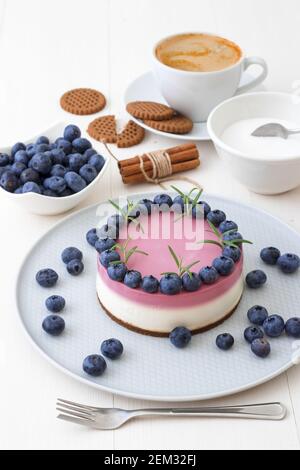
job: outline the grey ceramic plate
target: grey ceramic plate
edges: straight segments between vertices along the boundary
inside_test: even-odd
[[[300,273],[292,276],[285,276],[277,268],[264,266],[259,257],[260,248],[272,245],[278,246],[283,252],[300,252],[300,236],[278,220],[267,214],[251,207],[209,195],[205,199],[215,208],[225,210],[229,219],[238,221],[241,232],[255,243],[253,247],[245,246],[245,272],[261,267],[267,272],[269,279],[268,284],[260,290],[253,291],[246,289],[237,311],[226,323],[211,331],[194,337],[190,346],[184,350],[177,350],[165,339],[146,337],[129,331],[117,325],[104,314],[97,300],[95,288],[96,264],[96,253],[86,242],[85,233],[97,224],[105,206],[87,208],[63,220],[34,245],[21,268],[18,279],[16,292],[19,315],[25,330],[30,338],[47,360],[75,379],[102,390],[126,396],[157,401],[195,401],[230,395],[256,386],[277,376],[292,366],[296,343],[284,336],[272,341],[272,354],[267,360],[255,358],[243,338],[243,331],[248,324],[246,313],[251,306],[258,304],[266,306],[271,313],[281,313],[285,319],[299,314],[300,295],[299,284]],[[100,378],[95,379],[85,375],[82,370],[82,363],[85,356],[99,352],[101,341],[113,337],[119,338],[124,343],[125,355],[116,362],[108,361],[108,371]],[[43,319],[47,314],[44,304],[45,298],[52,294],[61,294],[67,299],[67,307],[63,315],[66,322],[66,331],[61,337],[53,338],[43,332],[41,326]],[[84,251],[85,272],[77,279],[68,275],[60,259],[61,251],[68,246],[77,246]],[[45,267],[52,267],[60,274],[60,280],[56,287],[49,290],[39,287],[35,280],[36,271]],[[235,336],[236,344],[230,352],[225,353],[218,350],[215,345],[216,335],[229,331]]]

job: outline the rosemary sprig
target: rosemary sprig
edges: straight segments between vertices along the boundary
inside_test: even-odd
[[[239,245],[244,244],[253,244],[251,241],[243,239],[230,240],[226,240],[224,239],[225,235],[231,234],[236,232],[236,229],[232,229],[223,233],[220,233],[213,223],[208,220],[208,223],[212,231],[216,236],[218,240],[203,240],[198,242],[198,244],[213,244],[219,246],[222,250],[227,246],[229,246],[235,248],[239,248]]]
[[[191,268],[198,264],[199,264],[200,261],[196,261],[186,266],[184,266],[183,262],[183,258],[179,258],[171,246],[168,246],[169,251],[172,257],[173,258],[178,269],[178,272],[165,272],[161,274],[164,275],[173,275],[175,274],[180,276],[178,277],[182,277],[186,272],[189,276],[191,280],[192,278]]]
[[[184,211],[183,213],[176,221],[180,220],[184,215],[191,215],[193,209],[196,207],[203,192],[203,189],[199,190],[199,188],[192,188],[190,192],[188,193],[183,193],[181,190],[174,186],[170,187],[175,191],[182,197],[184,205]],[[192,196],[195,191],[197,191],[196,195]]]
[[[134,223],[138,228],[140,228],[143,233],[144,233],[144,231],[141,223],[136,218],[132,216],[132,214],[139,206],[139,204],[134,202],[127,199],[127,210],[124,209],[126,208],[121,208],[118,204],[111,200],[109,200],[110,204],[122,215],[127,224],[130,222]]]
[[[149,254],[141,250],[139,250],[138,246],[135,246],[129,249],[128,248],[129,243],[132,239],[129,237],[123,245],[118,243],[113,246],[111,250],[119,250],[121,254],[122,258],[121,260],[112,262],[109,264],[115,265],[119,264],[123,262],[123,263],[127,264],[130,258],[135,254],[141,254],[147,256]]]

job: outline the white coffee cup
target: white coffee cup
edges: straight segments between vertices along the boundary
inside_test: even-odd
[[[195,34],[193,33],[181,33],[163,39],[155,45],[152,56],[153,70],[157,84],[163,96],[169,105],[177,111],[188,117],[194,122],[202,122],[206,121],[211,111],[222,102],[232,97],[236,94],[245,92],[257,86],[265,80],[268,74],[268,66],[264,59],[257,57],[246,57],[242,50],[241,57],[238,62],[231,66],[221,70],[210,72],[201,72],[187,71],[170,67],[159,60],[156,53],[157,47],[167,39],[185,34]],[[263,69],[259,75],[244,86],[239,86],[243,72],[253,65],[259,65]],[[211,35],[216,36],[210,33],[203,33]]]

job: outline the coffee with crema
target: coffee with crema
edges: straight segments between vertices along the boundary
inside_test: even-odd
[[[205,34],[183,34],[171,37],[161,42],[156,49],[156,55],[159,61],[168,66],[176,69],[193,72],[210,72],[222,70],[234,65],[242,58],[242,52],[239,46],[228,40],[217,36]]]

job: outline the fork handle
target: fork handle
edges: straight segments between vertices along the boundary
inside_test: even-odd
[[[286,409],[281,403],[272,403],[238,406],[214,407],[180,408],[134,410],[133,413],[136,416],[164,416],[162,415],[175,416],[215,417],[232,418],[254,419],[263,420],[272,420],[276,421],[283,420],[287,413]]]
[[[290,129],[292,130],[288,130],[288,134],[291,135],[298,134],[300,133],[300,129]]]

